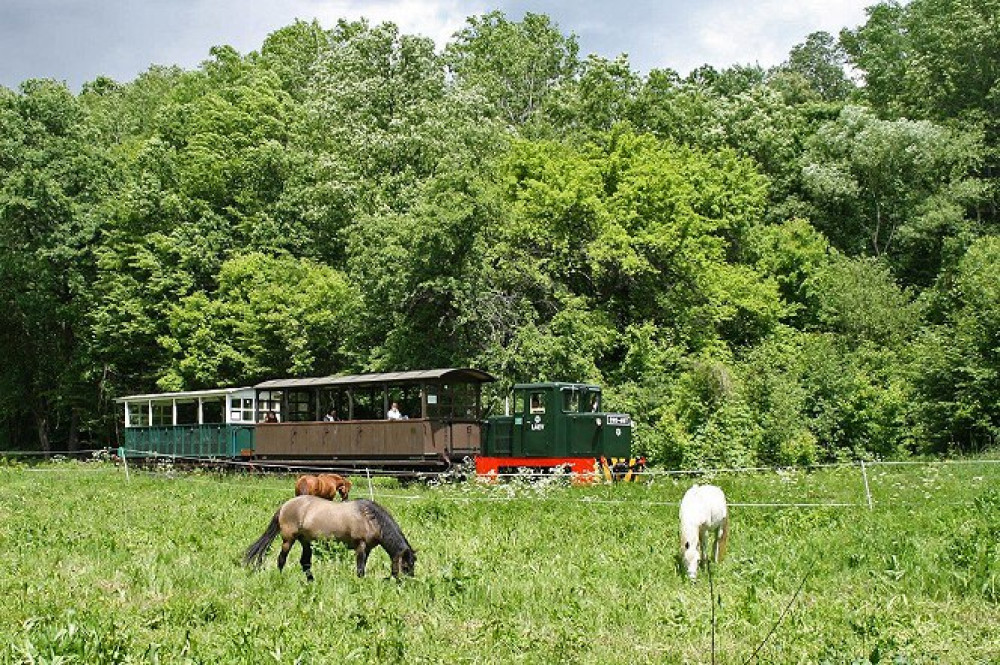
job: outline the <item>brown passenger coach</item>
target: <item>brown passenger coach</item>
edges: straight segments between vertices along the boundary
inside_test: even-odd
[[[255,386],[258,418],[255,435],[255,459],[264,464],[273,461],[286,465],[290,461],[336,463],[410,467],[440,467],[478,453],[482,443],[482,384],[495,380],[491,375],[477,369],[457,368],[265,381]]]

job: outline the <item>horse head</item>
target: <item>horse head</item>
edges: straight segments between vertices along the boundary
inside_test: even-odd
[[[681,554],[683,562],[683,566],[689,578],[693,580],[697,577],[700,555],[700,549],[698,539],[698,533],[696,530],[693,534],[684,534],[683,538]]]
[[[347,479],[343,479],[339,484],[338,482],[337,491],[343,501],[347,501],[348,497],[351,487],[351,481]]]
[[[392,575],[398,579],[401,573],[411,577],[415,575],[416,552],[411,548],[406,548],[398,554],[392,559]]]

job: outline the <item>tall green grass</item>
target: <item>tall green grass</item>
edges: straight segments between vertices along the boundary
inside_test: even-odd
[[[418,552],[417,576],[399,583],[389,580],[389,561],[380,549],[370,558],[368,578],[355,578],[352,554],[340,547],[324,547],[314,560],[315,583],[308,584],[298,566],[297,545],[283,574],[275,569],[276,543],[263,570],[255,573],[239,564],[244,549],[261,534],[277,506],[292,494],[291,477],[125,472],[106,463],[61,463],[32,468],[0,468],[0,663],[325,663],[336,662],[595,663],[710,663],[712,602],[705,574],[692,584],[677,571],[677,501],[693,479],[660,475],[635,484],[572,486],[556,480],[544,483],[408,485],[381,480],[370,490],[393,513]],[[700,479],[722,485],[732,505],[733,532],[728,560],[714,570],[717,663],[744,663],[772,627],[804,578],[803,588],[757,659],[763,663],[983,663],[1000,661],[1000,463],[868,467],[873,510],[869,509],[859,468],[721,475]],[[842,503],[850,506],[773,507],[770,503]],[[370,488],[357,476],[354,496],[367,496]]]

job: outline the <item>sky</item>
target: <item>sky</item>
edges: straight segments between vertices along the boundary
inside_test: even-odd
[[[653,68],[671,68],[684,75],[704,63],[721,69],[736,64],[769,67],[786,61],[789,51],[816,30],[837,35],[842,28],[854,28],[866,22],[865,7],[874,5],[876,0],[616,0],[223,0],[0,0],[0,85],[14,88],[28,78],[51,78],[63,81],[76,92],[83,83],[104,75],[121,82],[129,81],[153,65],[177,65],[191,70],[208,58],[211,46],[230,45],[242,53],[258,50],[268,34],[298,19],[317,19],[324,28],[333,27],[338,19],[368,18],[372,23],[393,22],[405,33],[432,37],[440,48],[465,24],[467,17],[497,9],[517,21],[527,12],[547,14],[564,34],[576,34],[582,56],[591,53],[610,58],[626,53],[634,70],[644,74]]]

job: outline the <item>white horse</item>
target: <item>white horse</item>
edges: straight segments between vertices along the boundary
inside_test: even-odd
[[[711,485],[694,485],[683,496],[680,506],[680,531],[681,553],[690,579],[696,579],[700,559],[707,562],[709,558],[707,543],[709,534],[714,534],[714,562],[719,563],[725,554],[729,532],[728,510],[725,495],[719,487]]]

